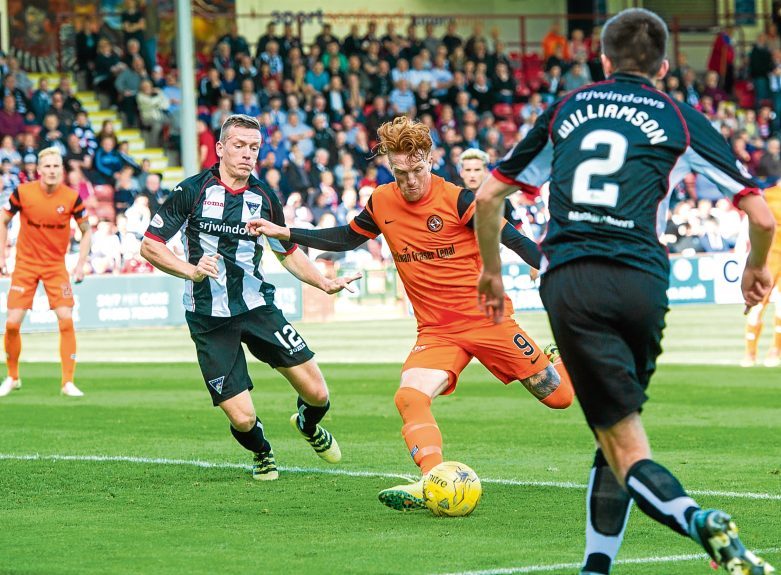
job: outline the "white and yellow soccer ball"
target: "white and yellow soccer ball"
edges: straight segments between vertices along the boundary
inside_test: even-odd
[[[482,495],[482,489],[480,479],[472,469],[463,463],[450,461],[441,463],[429,471],[423,479],[423,495],[426,506],[437,516],[446,516],[459,517],[468,515],[475,509]]]

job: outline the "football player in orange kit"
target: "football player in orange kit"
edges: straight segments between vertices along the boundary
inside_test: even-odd
[[[363,211],[347,226],[316,230],[290,229],[261,219],[247,223],[250,232],[330,251],[342,251],[356,248],[370,238],[383,234],[389,246],[418,322],[418,338],[402,369],[400,388],[394,398],[403,421],[402,434],[412,457],[423,475],[443,461],[441,433],[431,411],[431,399],[454,391],[460,373],[474,356],[505,385],[518,380],[541,402],[554,409],[564,409],[573,402],[573,389],[562,364],[552,353],[550,357],[512,319],[512,306],[508,298],[504,322],[495,326],[481,314],[475,305],[477,294],[475,282],[480,273],[481,263],[472,223],[475,208],[473,192],[450,183],[432,173],[431,149],[432,141],[427,127],[406,117],[400,117],[379,127],[379,153],[387,154],[396,181],[376,188]],[[386,489],[379,494],[380,501],[391,508],[402,510],[424,508],[421,481]],[[503,243],[518,253],[533,267],[539,267],[540,256],[536,244],[507,224],[503,232]]]
[[[772,278],[773,286],[761,303],[753,307],[747,315],[745,338],[746,342],[746,354],[741,364],[746,367],[755,365],[757,359],[757,350],[760,336],[763,325],[763,315],[775,288],[776,294],[774,328],[774,335],[764,363],[768,367],[776,367],[781,365],[781,311],[781,297],[778,292],[781,288],[781,186],[777,184],[775,186],[765,189],[763,194],[777,224],[774,238],[768,258],[768,265]]]
[[[70,221],[74,217],[82,233],[78,261],[72,277],[77,284],[84,279],[83,267],[89,255],[91,244],[91,231],[82,201],[76,191],[64,185],[63,159],[57,148],[46,148],[38,154],[38,180],[22,184],[11,195],[8,203],[0,214],[0,270],[6,274],[7,226],[16,213],[20,213],[21,225],[16,247],[16,261],[8,296],[8,311],[4,341],[7,360],[8,375],[0,386],[0,396],[4,396],[21,387],[18,364],[21,347],[20,327],[27,311],[32,308],[33,300],[39,281],[43,282],[50,306],[58,318],[60,337],[60,353],[62,365],[61,394],[78,398],[84,394],[73,383],[76,360],[76,340],[72,316],[74,302],[70,280],[64,261],[69,245],[71,232]]]

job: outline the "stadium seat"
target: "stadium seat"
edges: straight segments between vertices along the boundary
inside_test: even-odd
[[[513,113],[513,109],[511,105],[506,103],[499,103],[494,105],[492,110],[494,115],[497,120],[503,120],[512,119]]]
[[[113,206],[114,196],[114,190],[112,186],[108,185],[95,185],[94,187],[96,199],[100,202],[110,202]]]
[[[518,127],[513,120],[503,120],[496,124],[497,129],[501,132],[504,139],[505,139],[505,143],[512,142],[516,140],[518,132]]]

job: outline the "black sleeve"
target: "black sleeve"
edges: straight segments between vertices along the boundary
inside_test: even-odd
[[[333,228],[319,229],[290,228],[290,241],[297,244],[327,251],[334,251],[339,252],[352,250],[367,241],[367,237],[356,232],[348,225]]]
[[[176,187],[152,219],[144,236],[157,241],[168,242],[182,227],[192,213],[194,205],[197,199],[197,191],[192,182],[183,183]]]
[[[539,269],[541,262],[541,253],[536,243],[526,236],[522,234],[507,222],[503,228],[501,234],[501,244],[511,249],[521,257],[527,264],[536,269]]]
[[[686,124],[690,138],[689,145],[673,170],[676,174],[670,179],[673,185],[685,172],[695,172],[703,175],[715,185],[723,195],[730,199],[736,207],[741,198],[749,194],[760,194],[760,187],[745,167],[735,156],[728,142],[710,123],[706,117],[693,108],[682,103],[678,107]]]
[[[269,220],[280,226],[285,227],[286,225],[283,207],[276,194],[265,186],[265,184],[260,184],[259,186],[269,203]],[[279,240],[271,238],[267,238],[271,250],[277,254],[285,256],[293,252],[296,248],[296,243],[291,240],[287,241]]]
[[[549,130],[559,102],[548,108],[537,120],[532,128],[528,133],[496,167],[492,172],[493,176],[508,185],[516,185],[527,194],[536,195],[537,187],[550,178],[550,166],[552,159],[552,146],[549,140]]]

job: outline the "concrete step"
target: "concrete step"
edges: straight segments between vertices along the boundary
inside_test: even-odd
[[[131,150],[131,155],[139,162],[144,159],[155,160],[160,159],[164,159],[166,162],[166,168],[167,166],[167,158],[164,154],[153,151],[147,148],[143,148],[139,149],[135,149]]]
[[[82,101],[82,108],[88,112],[90,116],[95,113],[100,112],[100,107],[98,102],[88,101],[86,102]]]
[[[116,130],[117,137],[120,141],[139,138],[143,138],[140,130],[135,128],[129,128],[127,129]]]
[[[105,120],[111,120],[116,122],[119,121],[119,116],[116,111],[110,110],[100,110],[95,112],[90,112],[89,116],[92,123],[95,124],[101,124]]]
[[[36,89],[40,78],[46,77],[48,81],[50,90],[55,89],[63,76],[68,76],[74,88],[76,87],[76,80],[73,74],[53,73],[27,73],[28,77],[33,83]]]
[[[128,142],[130,153],[134,156],[138,154],[145,149],[145,141],[141,138],[132,138],[125,140]]]

